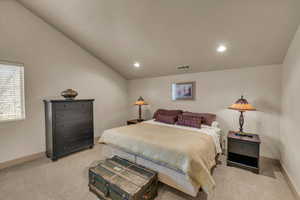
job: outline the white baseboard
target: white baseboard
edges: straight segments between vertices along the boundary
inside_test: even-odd
[[[296,200],[300,200],[300,191],[298,187],[297,189],[297,184],[296,186],[295,182],[292,177],[291,177],[286,169],[285,165],[281,162],[280,163],[281,170],[284,176],[287,181],[287,182],[293,193],[296,199]]]
[[[46,152],[39,152],[41,153],[37,153],[26,156],[20,158],[7,161],[0,163],[0,170],[14,166],[27,162],[32,161],[37,159],[42,158],[46,156],[45,153]],[[94,144],[97,144],[100,137],[100,136],[94,138]]]
[[[46,156],[45,153],[46,152],[39,152],[41,153],[37,153],[30,155],[26,156],[16,159],[0,163],[0,170],[11,167],[17,165],[30,161],[32,161]]]

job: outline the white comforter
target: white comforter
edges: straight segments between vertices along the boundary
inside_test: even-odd
[[[158,122],[153,119],[144,122],[142,123],[147,123],[160,125],[165,126],[174,127],[189,130],[196,131],[200,133],[204,133],[213,137],[214,142],[216,146],[216,150],[218,154],[222,153],[222,151],[220,143],[221,130],[220,128],[206,125],[201,125],[201,129],[184,126],[177,125],[173,125],[164,123]]]
[[[210,169],[215,165],[215,158],[216,154],[221,152],[221,148],[219,142],[219,136],[216,130],[216,128],[204,126],[200,129],[171,125],[155,122],[152,120],[140,124],[110,129],[105,131],[99,140],[100,143],[109,144],[143,157],[162,164],[185,173],[190,179],[195,187],[201,187],[206,193],[214,189],[215,183],[210,173]]]

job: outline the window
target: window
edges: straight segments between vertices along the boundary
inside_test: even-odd
[[[20,120],[25,118],[24,87],[24,66],[20,64],[13,64],[0,62],[0,121],[5,121]]]

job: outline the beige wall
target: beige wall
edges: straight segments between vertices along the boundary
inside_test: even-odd
[[[245,115],[245,130],[251,132],[259,133],[262,139],[262,155],[274,158],[280,158],[277,147],[279,143],[279,131],[281,96],[281,65],[275,65],[273,66],[263,66],[243,69],[207,72],[153,78],[133,80],[129,81],[129,101],[133,103],[141,94],[151,106],[145,107],[144,114],[145,118],[150,118],[155,110],[159,108],[168,108],[172,109],[176,108],[196,112],[209,112],[216,113],[221,126],[226,134],[229,129],[238,130],[238,112],[226,109],[231,104],[237,100],[241,94],[245,94],[246,98],[259,110],[256,112],[247,112]],[[176,82],[184,82],[187,81],[196,81],[196,101],[171,101],[171,83]],[[137,118],[137,108],[132,106],[131,118]]]
[[[0,60],[8,60],[21,62],[25,64],[26,119],[26,120],[7,123],[0,123],[0,163],[6,161],[46,150],[45,149],[44,112],[42,100],[46,98],[58,97],[60,92],[67,88],[71,88],[76,89],[79,93],[78,98],[95,98],[95,135],[99,135],[105,129],[123,124],[127,116],[128,111],[127,94],[127,81],[104,64],[90,55],[63,35],[41,20],[16,2],[11,0],[0,0]]]
[[[280,148],[281,158],[281,162],[283,166],[286,170],[291,179],[298,191],[300,197],[300,154],[300,143],[299,145],[300,137],[300,110],[299,106],[300,98],[300,36],[300,28],[299,28],[291,45],[288,52],[284,62],[283,68],[282,91],[282,109],[281,128],[281,132],[280,136],[281,140]]]
[[[44,127],[44,113],[42,99],[58,97],[60,92],[67,88],[73,88],[79,91],[79,98],[95,98],[95,134],[100,136],[104,129],[121,125],[127,119],[129,103],[132,109],[129,115],[135,119],[137,115],[137,108],[131,105],[141,94],[150,104],[143,113],[146,118],[150,118],[156,108],[178,108],[198,112],[212,112],[218,114],[218,119],[224,132],[233,129],[238,130],[238,112],[225,109],[243,93],[257,108],[259,112],[246,112],[246,131],[259,133],[262,138],[262,154],[269,157],[279,158],[278,148],[279,142],[279,118],[281,99],[281,65],[265,66],[243,69],[197,73],[136,80],[129,81],[129,99],[127,92],[127,81],[104,64],[90,55],[59,32],[54,29],[17,3],[11,0],[1,0],[0,5],[0,60],[18,61],[25,64],[26,120],[6,123],[0,123],[0,163],[45,150]],[[299,137],[296,133],[295,124],[300,120],[296,111],[289,106],[295,103],[293,93],[299,87],[297,83],[297,69],[296,64],[300,57],[295,53],[300,49],[299,38],[293,44],[286,59],[284,69],[283,91],[285,95],[282,106],[283,107],[281,157],[286,167],[299,185],[300,179],[295,169],[299,166],[300,161],[287,155],[294,155],[297,149],[295,137]],[[196,101],[172,101],[170,97],[170,86],[172,82],[197,81]]]

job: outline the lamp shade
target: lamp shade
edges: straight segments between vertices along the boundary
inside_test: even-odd
[[[233,104],[229,107],[227,108],[229,109],[241,111],[255,111],[256,109],[250,104],[248,102],[242,95],[240,99],[239,99]]]
[[[134,105],[147,105],[149,104],[145,102],[144,99],[140,96],[138,100],[136,101]]]

